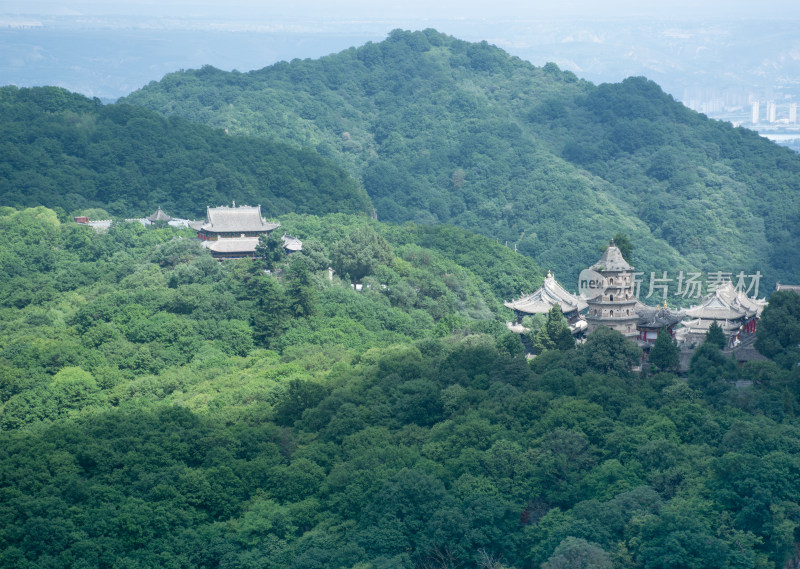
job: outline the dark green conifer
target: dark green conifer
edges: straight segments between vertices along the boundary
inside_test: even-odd
[[[548,349],[565,350],[574,349],[575,343],[567,322],[563,314],[559,305],[554,305],[551,309],[548,314],[546,323],[536,333],[533,340],[533,346],[538,354]]]
[[[679,356],[680,350],[666,328],[662,328],[659,332],[658,336],[649,356],[649,362],[653,365],[660,371],[671,371],[677,369],[679,364]]]
[[[705,343],[717,346],[720,350],[724,349],[727,343],[724,333],[721,327],[714,321],[709,328],[706,337]]]

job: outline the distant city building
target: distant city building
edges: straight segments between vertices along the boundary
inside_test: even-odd
[[[777,106],[775,101],[767,101],[767,122],[772,123],[776,123],[776,119],[777,111],[776,113]]]
[[[752,104],[752,110],[751,121],[754,125],[759,123],[760,112],[759,101],[754,101]]]
[[[792,124],[796,124],[797,122],[797,103],[790,103],[789,108],[789,123]]]

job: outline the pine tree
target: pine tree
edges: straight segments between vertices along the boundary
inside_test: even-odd
[[[723,331],[721,327],[714,321],[709,328],[706,337],[705,343],[717,346],[721,350],[726,347],[727,341]]]
[[[575,347],[574,339],[564,316],[559,305],[554,305],[548,313],[546,323],[536,333],[533,340],[533,346],[537,354],[549,349],[564,350],[569,350]]]
[[[677,369],[679,365],[679,355],[680,351],[677,345],[666,328],[662,328],[659,332],[658,336],[649,356],[649,362],[654,365],[661,371],[671,371]]]
[[[255,250],[255,255],[258,259],[262,259],[267,270],[272,270],[286,258],[286,253],[282,236],[276,230],[267,235],[261,235]]]
[[[291,316],[291,307],[284,290],[280,283],[273,277],[262,274],[252,278],[249,288],[253,294],[253,298],[255,302],[254,309],[251,314],[251,323],[253,330],[253,337],[260,346],[268,346],[270,340],[282,334],[288,327]]]
[[[288,275],[289,281],[287,289],[290,308],[295,317],[305,317],[313,315],[316,311],[317,295],[315,290],[311,272],[309,268],[308,263],[303,257],[297,257],[291,264],[288,271]]]

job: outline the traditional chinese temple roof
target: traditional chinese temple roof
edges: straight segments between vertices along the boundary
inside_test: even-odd
[[[637,302],[635,309],[638,318],[637,327],[642,328],[659,329],[663,327],[670,328],[683,320],[686,316],[686,312],[682,310],[671,310],[666,305],[653,307]]]
[[[268,222],[261,216],[261,206],[242,206],[236,207],[234,203],[233,207],[224,206],[215,208],[207,207],[207,215],[205,223],[201,226],[201,230],[213,233],[236,233],[259,232],[268,232],[280,226],[281,224]]]
[[[684,321],[681,328],[676,331],[675,338],[679,345],[692,343],[690,344],[700,345],[704,340],[710,327],[716,321],[707,319],[693,319],[695,320]],[[724,321],[717,321],[726,337],[731,337],[741,329],[742,323],[738,321],[722,320]]]
[[[289,252],[294,252],[302,250],[302,242],[297,238],[284,234],[282,237],[284,244],[284,248]]]
[[[147,217],[146,219],[151,222],[156,222],[160,221],[167,222],[171,221],[173,218],[166,214],[159,206],[156,211],[156,212]]]
[[[686,314],[693,318],[717,321],[747,319],[758,316],[766,305],[766,301],[747,297],[743,291],[737,290],[731,282],[727,282],[716,289],[714,293],[705,297],[700,305],[687,309]]]
[[[244,236],[242,237],[221,238],[216,240],[202,242],[203,246],[207,248],[213,253],[221,256],[228,255],[254,255],[259,241],[259,237],[250,237]],[[302,250],[302,242],[294,237],[285,235],[282,237],[284,244],[284,248],[289,252],[294,252]]]
[[[632,266],[625,261],[618,247],[616,247],[613,239],[611,239],[609,245],[603,253],[600,259],[590,269],[600,272],[608,271],[613,272],[627,272],[635,270]]]
[[[254,254],[259,241],[259,237],[238,237],[234,238],[223,238],[211,241],[205,241],[201,243],[213,253],[222,254],[231,254],[236,253],[243,254],[245,253]]]
[[[588,306],[585,300],[566,291],[555,279],[549,271],[542,286],[532,294],[526,295],[516,300],[503,303],[507,307],[516,311],[531,314],[547,313],[554,305],[558,304],[564,314],[574,311],[580,312]]]

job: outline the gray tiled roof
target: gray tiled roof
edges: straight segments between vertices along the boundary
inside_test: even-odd
[[[302,250],[302,242],[298,239],[294,237],[284,234],[282,237],[284,244],[285,249],[290,252],[294,252]]]
[[[529,314],[546,313],[556,304],[560,306],[563,313],[567,313],[576,310],[580,311],[586,308],[587,304],[585,300],[566,291],[555,279],[549,272],[543,284],[540,288],[530,295],[526,295],[516,300],[509,302],[503,304],[510,309]]]
[[[618,272],[633,271],[634,267],[627,263],[624,259],[619,249],[615,246],[613,238],[610,243],[600,258],[591,268],[591,269],[599,272],[608,271]]]
[[[268,232],[280,226],[280,224],[267,222],[261,215],[261,205],[257,206],[249,206],[229,207],[225,206],[214,208],[208,207],[206,222],[202,225],[201,230],[213,233],[239,233],[259,231]]]
[[[161,221],[165,221],[167,222],[173,219],[173,218],[166,214],[159,206],[156,212],[147,217],[146,219],[152,222]]]
[[[221,238],[202,242],[203,246],[207,248],[214,253],[225,254],[237,253],[244,254],[254,254],[259,241],[259,237],[234,237],[230,238]],[[284,244],[284,248],[290,252],[294,252],[302,250],[302,243],[299,239],[285,235],[282,237]]]
[[[657,328],[673,326],[681,321],[687,316],[683,310],[673,311],[664,306],[652,307],[637,303],[635,310],[639,320],[636,326],[646,328]]]
[[[690,308],[686,310],[687,315],[693,318],[697,318],[713,320],[733,320],[758,316],[766,305],[766,301],[747,297],[745,293],[735,288],[732,283],[728,282],[717,288],[714,293],[704,298],[701,305]]]
[[[254,253],[259,240],[259,237],[238,237],[236,238],[221,238],[216,240],[203,242],[204,246],[214,253]]]

